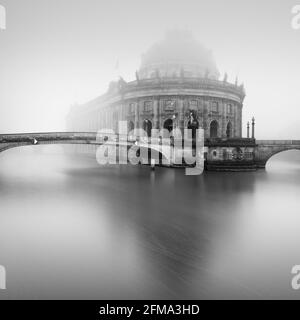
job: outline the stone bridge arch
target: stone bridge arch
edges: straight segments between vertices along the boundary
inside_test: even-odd
[[[270,158],[279,153],[291,150],[300,150],[300,140],[257,140],[257,146],[255,151],[255,155],[256,163],[258,168],[265,168],[267,162]]]

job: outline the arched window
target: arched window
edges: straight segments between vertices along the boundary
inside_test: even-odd
[[[226,129],[226,136],[227,138],[231,138],[232,136],[232,126],[231,122],[228,122]]]
[[[148,137],[151,137],[152,123],[150,120],[146,119],[147,120],[144,120],[143,124],[143,128],[146,133]]]
[[[172,119],[168,119],[164,121],[164,129],[167,129],[170,133],[173,129],[173,121]]]
[[[219,126],[217,121],[215,120],[213,120],[210,124],[210,138],[214,138],[218,137],[218,126]]]

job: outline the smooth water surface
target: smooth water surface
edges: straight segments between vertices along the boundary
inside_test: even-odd
[[[75,299],[79,298],[102,299],[156,299],[256,298],[300,298],[300,292],[291,289],[291,267],[300,263],[300,154],[291,152],[283,157],[278,156],[271,160],[266,171],[239,173],[226,173],[206,172],[200,176],[186,176],[183,169],[157,168],[154,172],[145,166],[99,166],[93,157],[65,154],[55,147],[14,149],[0,154],[0,264],[5,266],[7,274],[7,290],[0,290],[0,299]]]

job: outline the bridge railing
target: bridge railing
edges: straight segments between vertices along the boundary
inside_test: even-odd
[[[69,134],[76,134],[85,135],[98,134],[95,132],[76,132],[72,131],[68,132],[69,131],[65,131],[63,132],[32,132],[18,133],[14,133],[0,134],[0,138],[2,136],[25,136],[29,135],[33,136],[38,135],[49,135],[62,134],[60,135]]]
[[[44,132],[42,133],[31,133],[9,134],[0,134],[0,144],[9,144],[18,145],[23,144],[30,145],[56,143],[79,143],[80,140],[86,144],[101,144],[107,141],[110,143],[128,144],[133,145],[131,144],[148,145],[175,146],[179,147],[183,145],[183,141],[182,139],[178,139],[173,136],[167,137],[160,136],[154,137],[149,137],[143,134],[139,135],[118,134],[110,132]],[[184,144],[186,146],[192,146],[194,141],[191,139],[185,139]]]
[[[300,145],[300,140],[256,140],[256,143],[260,145]]]
[[[83,140],[96,141],[99,143],[107,141],[114,141],[136,143],[134,142],[145,143],[153,143],[153,138],[147,136],[141,135],[134,135],[120,134],[109,132],[98,132],[100,133],[92,132],[45,132],[41,133],[31,133],[9,134],[0,134],[0,143],[30,143],[35,140],[38,142],[59,141],[74,140]],[[158,137],[159,144],[167,144],[166,139]]]
[[[96,138],[96,133],[85,133],[63,132],[55,132],[49,133],[51,132],[45,133],[33,133],[11,134],[1,134],[0,137],[0,142],[3,143],[16,143],[27,142],[31,141],[35,139],[39,141],[60,140],[78,140],[82,139],[87,140],[85,139],[95,140]]]

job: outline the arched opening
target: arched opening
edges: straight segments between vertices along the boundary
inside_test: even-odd
[[[217,121],[215,120],[213,120],[210,124],[210,138],[214,138],[218,137],[218,126],[219,126]]]
[[[231,138],[232,136],[232,126],[231,122],[228,122],[226,129],[226,136],[227,138]]]
[[[167,129],[170,133],[173,129],[173,121],[172,119],[168,119],[164,121],[164,129]]]
[[[145,121],[144,119],[143,125],[143,129],[146,133],[148,137],[151,137],[152,123],[150,120],[146,119]]]
[[[298,149],[291,149],[289,150],[283,150],[275,153],[267,159],[266,163],[266,167],[267,171],[273,172],[292,173],[299,172],[300,168],[300,150]]]

